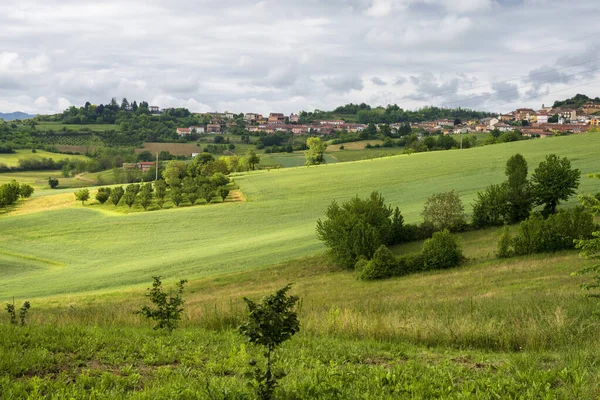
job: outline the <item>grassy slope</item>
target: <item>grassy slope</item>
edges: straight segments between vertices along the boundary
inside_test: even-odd
[[[293,292],[301,297],[300,318],[302,332],[282,347],[279,363],[289,374],[281,383],[280,398],[598,398],[600,378],[597,367],[600,344],[597,320],[590,318],[591,303],[578,288],[581,278],[569,276],[572,270],[589,264],[572,252],[499,260],[492,256],[499,229],[461,234],[467,264],[451,271],[436,271],[378,282],[358,282],[352,273],[335,269],[321,255],[304,258],[259,271],[240,273],[190,282],[185,292],[186,306],[182,328],[171,336],[151,331],[149,323],[131,314],[143,301],[143,290],[131,290],[101,295],[87,294],[35,300],[28,328],[8,327],[5,314],[0,316],[0,367],[0,391],[9,396],[31,397],[55,395],[85,397],[93,390],[98,397],[175,398],[237,398],[251,397],[244,378],[250,358],[258,358],[260,353],[232,331],[244,318],[243,296],[257,298],[289,282],[295,282]],[[399,247],[398,251],[412,250],[413,244]]]
[[[72,160],[85,160],[89,158],[81,155],[70,155],[53,153],[40,150],[37,150],[35,154],[30,150],[16,150],[16,152],[11,154],[0,154],[0,163],[6,164],[8,167],[14,166],[18,166],[18,159],[35,159],[40,160],[43,158],[50,158],[56,161],[62,160],[68,158]]]
[[[55,132],[62,131],[63,128],[65,128],[69,131],[76,132],[83,130],[88,130],[94,132],[101,132],[110,130],[114,130],[119,131],[119,126],[115,124],[85,124],[81,125],[75,124],[64,124],[56,122],[41,122],[36,126],[36,130],[43,131],[54,130]]]
[[[264,171],[233,177],[247,197],[247,202],[118,216],[82,208],[69,209],[0,219],[0,263],[13,269],[27,256],[49,261],[35,266],[34,270],[0,277],[0,299],[14,295],[31,297],[90,290],[108,290],[144,282],[154,273],[171,277],[201,277],[267,266],[283,260],[304,256],[323,249],[314,232],[316,219],[322,217],[327,206],[333,200],[342,201],[356,195],[364,196],[373,190],[380,190],[388,201],[399,206],[408,222],[417,221],[425,199],[433,193],[456,189],[468,206],[477,192],[488,184],[502,182],[504,165],[510,155],[520,151],[526,157],[532,170],[545,154],[553,152],[569,157],[584,174],[600,170],[596,156],[600,135],[590,134],[513,143],[466,150],[416,154],[352,163]],[[600,190],[598,181],[583,177],[580,190],[583,194]]]

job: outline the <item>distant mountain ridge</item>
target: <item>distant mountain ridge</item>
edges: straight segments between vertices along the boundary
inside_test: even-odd
[[[18,112],[6,113],[1,113],[0,111],[0,119],[7,121],[19,120],[28,119],[34,118],[37,115],[28,114],[23,112],[17,111]]]

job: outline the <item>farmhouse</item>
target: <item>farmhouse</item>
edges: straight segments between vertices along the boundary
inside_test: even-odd
[[[193,132],[199,134],[206,132],[204,126],[192,126],[188,128]]]
[[[209,133],[221,133],[221,125],[219,124],[208,124],[206,128],[206,132]]]
[[[176,131],[177,134],[181,136],[187,135],[191,133],[191,129],[189,128],[177,128]]]
[[[284,124],[286,119],[286,117],[281,113],[270,113],[268,120],[268,123],[273,124]]]
[[[156,165],[155,164],[154,162],[139,162],[137,163],[123,163],[122,167],[124,171],[125,170],[140,170],[143,172],[147,172]]]

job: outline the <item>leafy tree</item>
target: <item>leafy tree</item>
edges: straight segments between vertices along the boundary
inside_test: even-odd
[[[106,187],[102,187],[98,189],[98,190],[95,197],[97,201],[103,204],[110,198],[111,190],[110,188]]]
[[[297,296],[291,296],[287,294],[291,288],[290,283],[274,294],[264,297],[258,304],[248,298],[244,298],[248,308],[249,320],[240,326],[238,330],[251,343],[265,348],[266,367],[263,373],[254,359],[250,364],[254,369],[254,376],[257,394],[259,399],[273,399],[278,380],[282,375],[273,372],[274,360],[274,351],[284,342],[288,340],[300,330],[300,325],[295,307],[299,299]]]
[[[140,162],[149,162],[154,161],[154,157],[152,153],[150,151],[146,150],[138,154],[137,159]]]
[[[182,183],[183,187],[183,191],[188,199],[193,206],[201,195],[199,189],[200,189],[198,185],[194,179],[190,177],[184,178]]]
[[[207,203],[210,203],[214,197],[215,193],[214,192],[214,188],[213,186],[208,184],[203,184],[200,189],[201,197],[205,199]]]
[[[217,172],[210,179],[210,183],[215,187],[223,186],[227,185],[230,181],[228,177],[221,173]]]
[[[112,203],[116,206],[118,205],[121,199],[124,195],[124,189],[120,186],[112,189],[110,195],[110,199]]]
[[[181,188],[182,187],[176,186],[171,188],[171,199],[174,204],[178,207],[179,205],[183,200],[183,192]]]
[[[251,170],[254,170],[256,165],[260,164],[260,157],[252,150],[250,150],[247,155],[246,157],[246,161],[248,165]]]
[[[163,207],[165,198],[166,196],[167,185],[165,181],[163,180],[159,180],[154,182],[155,189],[155,193],[157,200],[157,206],[158,204],[161,209]]]
[[[19,193],[19,197],[22,198],[30,198],[33,193],[34,193],[34,189],[31,185],[23,183],[21,185],[20,183]]]
[[[180,185],[182,179],[186,173],[186,166],[184,162],[174,160],[169,162],[166,168],[162,173],[164,181],[172,188]]]
[[[148,183],[143,184],[139,193],[140,201],[140,205],[146,210],[151,203],[152,201],[152,193],[153,191],[152,184],[148,182]]]
[[[152,308],[146,305],[142,306],[140,310],[135,313],[158,322],[153,328],[154,330],[163,329],[167,329],[170,333],[176,328],[182,314],[184,301],[182,297],[184,286],[187,280],[180,280],[177,284],[175,293],[166,293],[162,287],[162,277],[158,276],[153,276],[153,287],[148,289],[149,293],[145,294],[150,300],[154,307]]]
[[[229,193],[229,189],[228,188],[224,186],[220,186],[217,190],[217,195],[222,199],[223,203],[227,197]]]
[[[352,269],[360,256],[371,259],[375,251],[383,244],[392,244],[396,234],[392,219],[394,212],[390,207],[385,205],[384,199],[380,193],[374,192],[365,200],[356,197],[339,205],[334,200],[326,211],[326,220],[317,220],[317,236],[328,247],[330,256],[340,265],[348,269]]]
[[[309,149],[305,154],[306,160],[306,165],[317,165],[325,162],[324,155],[325,148],[325,144],[321,140],[320,138],[316,137],[311,137],[307,139],[307,145]]]
[[[54,189],[55,188],[59,185],[59,182],[57,178],[53,178],[51,177],[49,178],[48,179],[48,183],[50,187],[50,188]]]
[[[451,231],[461,229],[465,224],[465,215],[463,205],[457,193],[453,189],[452,191],[435,194],[426,200],[423,213],[422,214],[426,223],[432,224],[436,229],[441,230],[447,229]]]
[[[77,201],[81,201],[83,206],[85,201],[89,200],[90,195],[89,194],[89,190],[87,189],[82,189],[74,193]]]
[[[481,228],[488,226],[500,226],[509,221],[509,206],[507,202],[507,190],[506,185],[490,185],[485,191],[477,193],[477,198],[473,207],[473,213],[472,220],[474,227]]]
[[[526,219],[530,214],[533,204],[533,198],[531,192],[531,187],[527,179],[528,171],[527,163],[524,157],[520,154],[515,154],[507,160],[505,173],[508,178],[506,185],[506,200],[508,208],[508,217],[510,222],[517,222]]]
[[[392,134],[390,126],[388,124],[384,124],[379,127],[380,132],[384,137],[388,137]]]
[[[532,176],[532,187],[536,205],[544,205],[543,215],[547,216],[556,213],[556,208],[560,201],[565,201],[571,196],[575,194],[579,185],[580,173],[579,169],[572,169],[570,161],[565,157],[561,159],[556,154],[551,154],[546,156],[545,160],[540,163]]]

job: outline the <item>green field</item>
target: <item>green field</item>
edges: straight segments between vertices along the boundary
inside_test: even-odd
[[[585,297],[579,285],[587,279],[570,273],[592,264],[573,251],[505,259],[495,257],[501,227],[458,234],[467,262],[452,270],[426,272],[382,281],[365,282],[331,264],[315,236],[315,224],[332,200],[341,201],[379,189],[389,203],[399,206],[407,222],[419,222],[424,200],[433,193],[457,189],[467,210],[477,191],[492,183],[503,182],[505,161],[518,151],[527,158],[530,174],[547,153],[565,155],[583,172],[579,194],[600,192],[600,181],[585,176],[600,171],[597,155],[600,133],[517,142],[469,149],[395,156],[371,160],[235,174],[232,178],[244,193],[248,201],[123,215],[99,207],[52,205],[52,200],[64,198],[73,205],[72,189],[29,200],[20,205],[25,211],[29,202],[42,201],[39,212],[0,216],[0,300],[32,300],[28,327],[9,326],[6,313],[0,314],[0,391],[2,398],[26,398],[251,399],[253,391],[246,385],[249,360],[260,359],[262,354],[234,331],[245,320],[244,296],[256,299],[291,282],[301,301],[299,308],[301,332],[282,346],[277,362],[288,373],[277,390],[278,398],[289,399],[471,399],[591,399],[600,397],[599,343],[598,300]],[[161,274],[169,284],[180,278],[191,279],[185,290],[185,309],[181,327],[171,335],[152,330],[151,324],[132,313],[146,302],[144,295],[153,275]],[[420,241],[393,247],[398,254],[420,251]]]
[[[600,135],[590,134],[504,144],[473,149],[405,155],[352,163],[327,164],[322,166],[291,168],[242,174],[232,177],[247,198],[248,202],[225,204],[215,207],[197,207],[127,215],[109,215],[92,209],[78,208],[0,218],[0,262],[11,270],[26,256],[46,261],[33,272],[13,274],[0,282],[0,298],[8,298],[13,295],[44,296],[73,292],[114,289],[144,283],[150,275],[159,273],[168,276],[204,277],[263,267],[282,261],[312,254],[324,248],[315,236],[315,221],[324,215],[325,208],[333,200],[341,201],[356,195],[364,196],[374,190],[380,190],[389,202],[400,207],[407,222],[419,221],[424,200],[433,193],[456,189],[468,208],[478,189],[503,180],[504,165],[509,156],[517,152],[524,154],[532,170],[546,154],[554,152],[567,157],[585,174],[600,171],[596,155],[600,140]],[[600,181],[583,177],[579,193],[600,191]]]
[[[94,132],[103,132],[109,130],[114,130],[119,131],[118,125],[114,124],[64,124],[57,122],[41,122],[36,125],[36,130],[39,131],[45,132],[49,130],[52,130],[56,132],[63,131],[64,128],[68,131],[77,132],[87,131],[88,130]]]
[[[21,159],[40,160],[43,158],[50,158],[56,161],[62,160],[67,158],[73,160],[87,160],[88,158],[84,156],[80,155],[74,155],[60,154],[48,152],[41,150],[36,150],[36,153],[34,153],[30,150],[16,150],[16,152],[11,154],[0,154],[0,162],[10,167],[18,166],[18,160]]]

